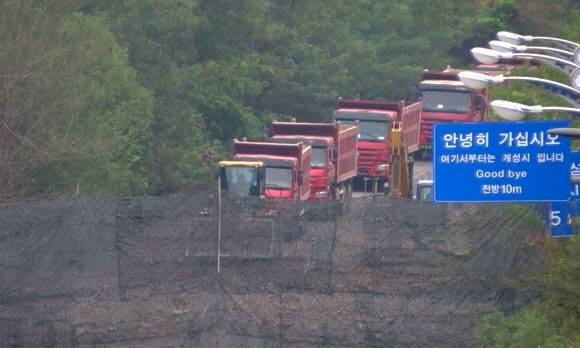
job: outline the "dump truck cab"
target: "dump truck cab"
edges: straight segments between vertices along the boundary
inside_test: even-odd
[[[487,88],[483,89],[473,89],[468,87],[461,82],[457,75],[459,71],[425,71],[417,88],[417,93],[422,99],[422,116],[420,134],[420,149],[428,151],[432,151],[433,141],[433,125],[436,123],[447,122],[476,122],[485,121],[487,112]]]
[[[330,193],[328,177],[335,171],[335,163],[333,156],[334,139],[332,137],[316,136],[308,136],[310,137],[291,135],[276,135],[278,136],[268,138],[268,141],[280,143],[298,143],[300,142],[311,145],[312,149],[310,168],[310,186],[311,190],[310,199],[319,198],[330,198],[329,191]]]
[[[234,140],[233,147],[233,160],[237,162],[259,162],[263,163],[264,168],[262,172],[263,184],[263,195],[272,198],[294,199],[303,200],[309,198],[310,190],[310,170],[311,146],[300,143],[288,144],[265,142],[255,142]]]
[[[297,189],[302,183],[302,175],[298,169],[298,159],[285,156],[255,155],[242,155],[235,157],[241,161],[254,161],[259,160],[265,163],[266,168],[265,172],[264,189],[264,193],[266,197],[292,199],[298,198],[295,193]]]
[[[267,140],[272,142],[291,143],[302,142],[312,145],[312,151],[310,177],[310,184],[311,190],[310,199],[328,199],[349,198],[352,187],[352,180],[357,174],[357,133],[358,129],[356,125],[345,125],[337,122],[331,123],[308,123],[286,122],[272,122],[270,129],[270,136]]]
[[[405,101],[386,101],[337,98],[332,120],[347,124],[353,124],[358,120],[358,139],[357,143],[358,157],[357,165],[358,169],[357,178],[361,181],[371,179],[376,180],[379,190],[383,191],[387,187],[387,183],[390,179],[392,149],[393,145],[392,132],[395,123],[404,121],[406,130],[413,130],[417,132],[415,137],[410,132],[406,138],[406,143],[412,153],[419,145],[419,131],[421,115],[421,101],[405,107]]]
[[[390,147],[390,136],[393,121],[398,120],[399,115],[397,110],[392,104],[388,102],[364,100],[351,100],[339,98],[336,103],[332,119],[343,124],[352,125],[358,124],[357,148],[358,154],[358,159],[357,163],[358,173],[357,177],[361,180],[365,178],[377,178],[380,182],[379,187],[382,187],[388,180],[389,175]]]

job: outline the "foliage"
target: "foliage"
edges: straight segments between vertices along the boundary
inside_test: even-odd
[[[542,9],[550,3],[546,0],[533,0],[527,8],[521,0],[474,1],[444,0],[435,2],[391,0],[245,0],[123,0],[67,0],[51,1],[9,0],[4,6],[2,31],[6,49],[0,57],[2,72],[6,72],[18,51],[6,42],[9,34],[21,18],[39,18],[25,26],[33,43],[29,56],[35,67],[52,66],[43,70],[46,81],[26,88],[41,100],[66,100],[50,119],[56,129],[65,129],[73,114],[83,115],[69,132],[78,138],[61,159],[27,168],[22,180],[10,186],[12,191],[26,192],[29,198],[48,192],[72,191],[76,182],[81,182],[81,190],[101,193],[160,194],[206,188],[212,178],[202,158],[208,151],[214,151],[214,161],[227,157],[233,138],[263,139],[271,120],[295,118],[302,121],[324,121],[329,117],[336,97],[360,95],[369,99],[402,100],[417,83],[423,68],[441,70],[447,65],[459,68],[474,64],[468,50],[475,46],[483,46],[499,30],[524,30],[529,23],[540,24],[542,16],[529,9]],[[495,96],[514,101],[545,102],[549,96],[536,95],[532,88],[497,90]],[[574,37],[573,20],[568,26],[562,11],[571,6],[567,0],[559,0],[554,4],[553,31]],[[34,104],[34,112],[50,109]],[[43,18],[32,16],[42,8]]]
[[[516,32],[526,35],[533,35],[551,37],[564,37],[563,30],[569,23],[571,11],[574,5],[577,5],[577,1],[571,0],[513,0],[514,6],[518,14],[511,23]]]
[[[509,204],[505,206],[505,210],[511,214],[521,223],[524,228],[531,230],[535,230],[543,228],[544,223],[538,216],[537,212],[532,209],[531,207],[519,204]]]
[[[546,288],[544,295],[545,300],[533,303],[521,311],[512,315],[505,315],[501,313],[495,313],[487,317],[475,334],[476,341],[484,347],[578,347],[580,343],[580,282],[580,239],[577,235],[570,238],[558,240],[548,240],[546,246],[551,253],[550,258],[550,270],[543,280]]]
[[[46,12],[44,8],[50,4],[27,1],[4,2],[1,14],[0,41],[5,49],[0,57],[0,69],[4,78],[0,87],[2,98],[0,102],[0,141],[1,145],[0,168],[0,202],[42,195],[47,189],[64,182],[70,184],[55,188],[73,191],[74,183],[82,181],[84,186],[103,192],[129,192],[128,185],[135,178],[131,168],[143,152],[143,146],[149,135],[147,129],[151,119],[151,95],[138,85],[134,70],[129,67],[125,49],[117,44],[101,16],[61,12]]]

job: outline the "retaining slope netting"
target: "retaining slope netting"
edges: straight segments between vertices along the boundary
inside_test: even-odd
[[[470,347],[473,330],[484,315],[495,310],[511,312],[537,296],[538,291],[528,279],[530,269],[542,273],[545,257],[533,242],[544,233],[541,214],[546,206],[520,205],[431,204],[376,196],[355,199],[348,203],[320,201],[295,202],[223,196],[219,275],[217,271],[217,198],[209,194],[196,196],[140,197],[127,198],[84,195],[61,200],[0,208],[0,347],[93,347],[286,347],[353,347]]]

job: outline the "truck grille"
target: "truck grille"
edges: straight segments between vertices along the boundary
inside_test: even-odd
[[[385,154],[386,151],[381,149],[372,149],[358,148],[358,153],[359,153],[357,162],[358,170],[357,174],[360,176],[366,176],[368,177],[376,174],[376,169],[378,164],[388,163],[388,154]],[[384,175],[384,172],[380,175]]]
[[[380,152],[375,150],[368,150],[360,149],[359,152],[359,162],[378,161]]]
[[[422,135],[423,135],[425,140],[432,144],[433,141],[433,125],[436,123],[449,123],[452,121],[443,121],[439,120],[429,119],[422,118],[421,121],[420,131]]]

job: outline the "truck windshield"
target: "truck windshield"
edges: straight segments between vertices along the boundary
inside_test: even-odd
[[[430,90],[422,90],[422,110],[425,111],[446,112],[457,113],[468,113],[471,107],[471,93],[469,92]]]
[[[266,187],[275,189],[278,188],[285,189],[292,188],[292,169],[290,168],[266,167],[266,181],[265,183]]]
[[[255,196],[259,195],[258,175],[257,174],[258,168],[254,167],[240,166],[225,167],[227,187],[222,184],[222,188],[227,190],[229,192],[235,193],[247,196]]]
[[[388,139],[388,131],[390,122],[386,121],[368,121],[364,120],[359,122],[358,131],[358,140],[364,141],[377,142],[383,142]],[[335,117],[336,121],[339,121],[343,124],[348,125],[352,125],[356,124],[354,120],[342,120],[338,117]]]
[[[312,149],[311,160],[311,168],[324,168],[324,167],[326,163],[326,148],[322,147],[315,147]]]

